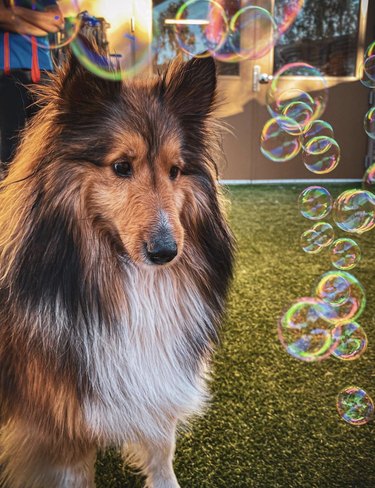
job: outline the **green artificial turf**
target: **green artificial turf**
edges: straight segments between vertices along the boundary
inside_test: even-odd
[[[375,423],[354,427],[339,419],[335,406],[337,393],[346,386],[353,384],[363,387],[375,400],[375,230],[357,238],[363,256],[360,265],[352,271],[366,288],[367,306],[359,321],[367,332],[369,343],[367,352],[356,361],[346,362],[331,358],[318,363],[305,363],[289,356],[281,346],[277,337],[277,322],[282,310],[295,298],[311,295],[312,286],[320,275],[331,268],[328,251],[315,255],[304,254],[299,245],[300,234],[311,224],[298,213],[297,198],[303,186],[241,186],[228,188],[227,193],[231,201],[230,218],[238,243],[236,274],[229,300],[227,317],[222,330],[222,344],[215,357],[212,390],[212,404],[205,416],[194,423],[190,431],[179,435],[174,469],[183,488],[286,487],[375,488]],[[143,486],[138,477],[127,472],[116,452],[110,451],[99,457],[97,464],[97,488],[125,488]],[[334,197],[347,188],[342,186],[328,186]]]

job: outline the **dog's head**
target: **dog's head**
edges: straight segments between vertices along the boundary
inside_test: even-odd
[[[96,236],[109,235],[116,243],[116,249],[136,264],[159,265],[174,263],[186,248],[187,232],[198,232],[197,227],[204,219],[204,213],[212,213],[212,206],[216,207],[216,169],[215,160],[218,144],[218,130],[210,117],[215,103],[216,73],[213,58],[193,59],[187,62],[174,61],[165,74],[144,81],[112,81],[99,78],[88,71],[72,56],[68,64],[63,68],[47,91],[47,104],[38,116],[40,121],[50,117],[50,134],[46,134],[48,149],[39,165],[39,174],[44,183],[43,193],[51,191],[49,200],[72,210],[88,229],[92,225]],[[37,131],[38,119],[33,128]]]

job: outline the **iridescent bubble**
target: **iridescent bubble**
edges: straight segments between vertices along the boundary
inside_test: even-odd
[[[361,257],[361,253],[360,248],[357,243],[353,240],[348,238],[341,238],[336,240],[333,244],[331,248],[331,261],[334,266],[339,269],[345,270],[349,270],[354,268],[360,261]]]
[[[292,63],[284,66],[275,74],[273,79],[267,92],[267,106],[270,113],[274,116],[282,114],[286,106],[294,102],[302,102],[306,104],[310,107],[312,114],[310,118],[307,122],[318,119],[325,109],[328,98],[327,84],[321,72],[312,66],[305,63]]]
[[[333,211],[333,217],[335,222],[339,228],[349,233],[353,233],[360,234],[370,230],[375,227],[375,195],[368,191],[364,190],[345,190],[334,202]]]
[[[357,322],[351,322],[336,326],[332,332],[332,336],[337,343],[336,347],[332,351],[332,355],[339,359],[348,361],[357,359],[365,352],[368,342],[366,334],[363,328]]]
[[[335,273],[331,272],[323,276],[319,281],[316,287],[315,291],[317,298],[326,302],[332,305],[341,305],[349,299],[350,295],[350,284],[346,277],[339,272]]]
[[[259,6],[247,5],[237,11],[232,17],[229,24],[229,33],[230,31],[229,41],[234,52],[240,60],[252,60],[264,57],[274,46],[278,38],[278,30],[275,21],[269,11]],[[226,58],[217,57],[222,60],[227,61]]]
[[[375,193],[375,163],[374,163],[368,168],[367,169],[363,178],[363,188],[368,191]]]
[[[299,209],[302,215],[306,218],[312,220],[319,220],[325,217],[331,212],[332,206],[333,201],[329,191],[324,188],[320,186],[310,186],[302,191],[298,198]]]
[[[167,19],[166,22],[173,25],[175,30],[175,37],[181,50],[191,56],[198,57],[207,57],[219,50],[223,46],[227,39],[229,29],[227,16],[223,7],[217,2],[213,0],[187,0],[178,10],[175,19]]]
[[[313,115],[313,110],[311,106],[304,102],[299,101],[295,101],[288,104],[283,108],[282,113],[285,116],[297,122],[300,129],[297,132],[295,128],[285,129],[289,132],[296,135],[301,135],[304,130],[308,126]]]
[[[274,11],[275,18],[278,28],[280,34],[284,33],[291,27],[302,8],[304,4],[304,0],[278,0],[274,6],[275,12]]]
[[[366,49],[364,57],[364,59],[370,58],[368,57],[375,55],[375,41],[369,44],[369,45]]]
[[[301,144],[304,150],[306,145],[311,139],[319,137],[329,138],[334,139],[334,132],[332,127],[329,123],[322,120],[313,120],[309,125],[305,127],[305,131],[301,136]]]
[[[334,231],[333,227],[329,223],[323,222],[319,222],[314,225],[311,230],[312,230],[317,233],[317,235],[316,239],[318,243],[321,247],[326,247],[330,245],[333,241],[334,239]]]
[[[375,140],[375,107],[372,107],[366,114],[364,120],[364,127],[365,131],[370,138]]]
[[[314,361],[323,360],[331,354],[332,349],[337,346],[331,333],[332,325],[324,318],[330,314],[330,305],[322,301],[309,297],[296,300],[288,309],[281,318],[278,327],[278,333],[280,341],[288,353],[298,359],[305,361]]]
[[[374,405],[373,401],[366,391],[356,386],[349,386],[342,390],[338,395],[336,404],[337,410],[341,418],[351,425],[362,425],[367,423],[373,418],[374,412]]]
[[[319,155],[324,153],[330,149],[334,141],[332,138],[323,136],[312,137],[305,145],[304,149],[306,153],[313,155]]]
[[[374,71],[375,55],[372,55],[364,61],[360,68],[361,76],[360,80],[362,84],[368,88],[374,88],[375,86]]]
[[[313,228],[306,231],[301,235],[301,246],[303,250],[307,253],[312,254],[316,254],[322,251],[322,249],[329,244],[325,244],[329,238],[333,241],[333,237],[328,237],[325,233],[325,229],[318,226],[318,230]],[[332,230],[332,234],[334,229],[330,226]],[[329,232],[329,230],[326,231]]]
[[[325,174],[334,170],[337,166],[340,160],[340,147],[334,139],[326,137],[315,137],[308,141],[305,146],[305,149],[302,154],[302,159],[304,164],[308,170],[316,174]]]
[[[349,284],[348,291],[346,287],[345,281],[341,280],[342,293],[338,289],[336,297],[331,303],[330,316],[325,317],[327,321],[335,325],[351,321],[357,320],[364,310],[366,303],[365,291],[360,282],[351,274],[345,271],[338,271],[336,270],[325,273],[319,280],[314,293],[317,297],[323,298],[324,294],[323,290],[329,289],[329,282],[332,280],[333,285],[337,276],[344,279]],[[335,296],[335,292],[333,289],[331,293],[334,298]],[[328,293],[326,296],[326,302],[328,299]]]
[[[375,81],[375,55],[366,58],[363,65],[363,68],[366,75],[369,80]]]
[[[295,157],[300,152],[300,145],[299,138],[283,130],[281,126],[298,127],[298,124],[293,120],[286,117],[278,117],[269,120],[265,125],[262,131],[260,148],[263,155],[269,159],[276,162],[283,162],[288,161]]]

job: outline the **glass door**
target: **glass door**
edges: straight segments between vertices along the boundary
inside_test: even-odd
[[[367,107],[367,94],[358,81],[363,52],[367,13],[367,0],[259,0],[250,2],[241,0],[153,0],[152,5],[152,36],[153,40],[152,63],[154,70],[162,68],[169,60],[177,55],[187,58],[212,52],[218,62],[220,97],[225,101],[218,114],[233,133],[225,135],[224,144],[227,159],[222,164],[223,179],[232,180],[306,179],[314,176],[305,169],[298,157],[284,164],[278,164],[265,158],[260,151],[260,136],[263,126],[271,116],[267,108],[267,93],[272,76],[284,66],[300,62],[309,63],[321,71],[328,90],[328,105],[322,117],[333,125],[337,139],[342,148],[342,162],[339,172],[331,175],[336,178],[354,178],[361,175],[366,142],[362,126],[362,119]],[[286,72],[282,83],[287,83],[289,88],[303,91],[308,86],[311,91],[320,83],[315,70],[309,72]],[[353,119],[355,123],[355,136],[353,132]]]

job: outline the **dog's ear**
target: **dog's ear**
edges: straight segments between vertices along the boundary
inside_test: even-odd
[[[210,114],[215,107],[215,103],[217,82],[216,65],[212,57],[205,57],[203,58],[193,58],[184,64],[179,58],[172,62],[167,71],[163,79],[163,89],[165,98],[176,114],[184,118],[186,117],[203,118]]]
[[[68,50],[66,59],[58,74],[59,95],[61,100],[71,105],[73,104],[77,106],[87,103],[103,100],[103,101],[112,99],[121,92],[122,82],[116,67],[111,65],[110,61],[93,40],[89,39],[82,35],[78,35],[73,42],[75,46],[71,46]],[[94,68],[96,67],[106,74],[106,78],[95,74],[84,66],[85,61]],[[81,53],[82,62],[76,58]]]

